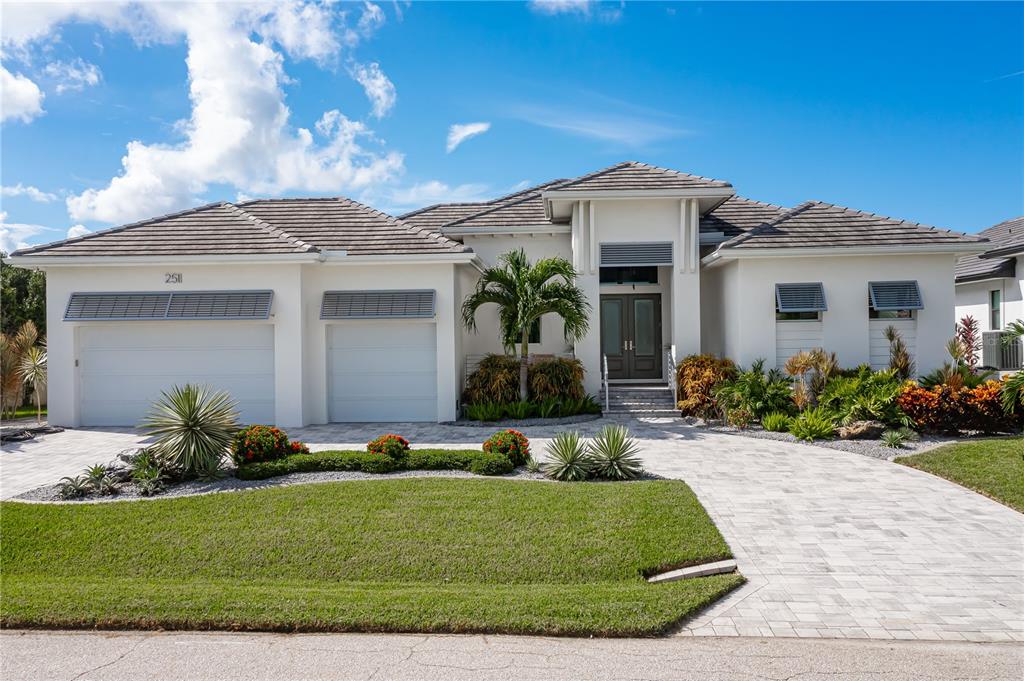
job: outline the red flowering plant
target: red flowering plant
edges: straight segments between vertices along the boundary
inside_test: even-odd
[[[529,441],[521,432],[512,429],[508,429],[495,433],[484,442],[482,447],[484,452],[502,454],[507,456],[514,466],[525,465],[530,456]]]
[[[403,460],[410,448],[410,444],[408,440],[396,434],[389,433],[378,437],[371,441],[367,445],[367,451],[371,453],[386,456],[397,462]]]
[[[235,435],[231,450],[233,461],[238,465],[278,459],[294,453],[308,453],[308,448],[301,442],[289,442],[287,434],[279,428],[266,425],[250,425],[238,431]]]

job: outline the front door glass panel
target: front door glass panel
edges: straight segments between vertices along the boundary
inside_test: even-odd
[[[638,298],[633,301],[635,348],[636,354],[642,356],[651,356],[655,354],[655,342],[654,338],[655,328],[654,301],[650,298]]]

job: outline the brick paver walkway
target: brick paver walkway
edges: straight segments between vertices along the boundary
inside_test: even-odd
[[[655,474],[685,479],[697,493],[732,548],[748,584],[689,623],[679,634],[997,641],[1024,641],[1024,515],[932,475],[892,463],[829,449],[705,432],[666,418],[626,422],[641,441],[645,466]],[[140,439],[129,432],[81,430],[41,438],[0,456],[0,488],[4,497],[31,481],[28,487],[66,475]],[[416,445],[479,446],[488,429],[421,424],[331,425],[292,430],[291,437],[308,442],[313,450],[344,446],[359,446],[381,432],[400,432]],[[567,427],[523,428],[541,453],[547,437]],[[587,435],[608,421],[597,421],[575,426]]]

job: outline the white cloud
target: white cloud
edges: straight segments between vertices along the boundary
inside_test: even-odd
[[[367,148],[365,142],[377,143],[371,130],[334,109],[324,113],[313,131],[292,125],[282,86],[288,81],[279,47],[292,56],[310,58],[326,63],[334,59],[340,44],[326,33],[332,19],[327,5],[292,2],[278,5],[200,4],[147,4],[148,20],[162,34],[176,33],[186,38],[191,114],[178,128],[184,139],[172,145],[131,141],[122,160],[123,171],[105,186],[67,198],[68,213],[79,221],[127,222],[197,204],[211,184],[226,184],[246,194],[268,195],[293,190],[338,194],[362,191],[371,184],[390,180],[402,171],[402,154]],[[365,35],[380,23],[377,6],[365,4],[359,35]]]
[[[362,38],[370,38],[385,22],[385,15],[379,6],[373,3],[366,1],[363,6],[363,11],[358,22],[357,27],[359,33]]]
[[[445,183],[435,180],[417,183],[407,187],[390,190],[386,195],[373,198],[387,205],[389,211],[403,212],[415,208],[437,203],[460,202],[474,202],[487,200],[490,187],[486,184],[472,183],[463,184],[452,187]]]
[[[67,234],[67,238],[70,239],[80,237],[92,232],[82,224],[76,224],[69,228]]]
[[[644,148],[656,143],[694,134],[692,130],[685,128],[680,120],[674,115],[594,93],[582,91],[578,93],[579,106],[558,106],[547,104],[526,104],[517,102],[509,104],[506,109],[509,116],[539,126],[557,130],[623,147]]]
[[[28,78],[20,74],[13,74],[0,64],[0,120],[5,121],[16,119],[26,123],[43,113],[42,102],[44,95],[38,86]]]
[[[492,125],[488,122],[475,122],[477,123],[459,124],[454,124],[449,127],[446,146],[447,153],[451,153],[463,142],[470,138],[487,132]]]
[[[44,70],[45,74],[56,81],[56,93],[61,94],[68,91],[81,91],[87,86],[95,86],[101,80],[101,72],[96,65],[86,62],[79,57],[71,61],[63,62],[58,61],[47,64]]]
[[[12,186],[4,186],[0,187],[0,195],[12,197],[25,196],[36,202],[46,203],[54,201],[58,198],[56,194],[42,191],[33,186],[24,185],[20,182]]]
[[[560,14],[576,14],[589,15],[591,10],[592,0],[530,0],[529,7],[534,11],[541,14],[553,15]]]
[[[30,246],[29,240],[45,232],[57,230],[40,225],[17,223],[8,223],[6,211],[0,211],[0,250],[8,254],[19,249]]]
[[[381,118],[389,113],[396,103],[397,97],[395,86],[382,71],[378,63],[374,62],[366,65],[356,63],[352,64],[349,70],[351,76],[362,85],[366,94],[372,105],[372,112],[375,117]]]

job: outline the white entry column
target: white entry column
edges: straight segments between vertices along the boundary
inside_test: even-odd
[[[700,317],[699,210],[697,199],[682,199],[679,203],[679,230],[675,242],[674,261],[672,271],[672,332],[671,337],[678,358],[701,351],[700,340],[701,336]]]

